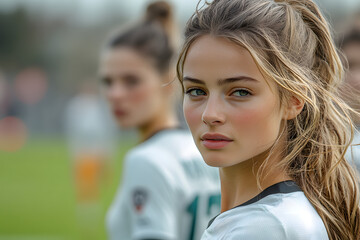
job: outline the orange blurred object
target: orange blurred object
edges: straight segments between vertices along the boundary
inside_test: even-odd
[[[76,183],[78,198],[81,202],[97,201],[99,196],[99,192],[100,184],[103,172],[104,164],[104,160],[101,156],[97,156],[93,154],[83,155],[78,156],[75,162],[75,175]]]

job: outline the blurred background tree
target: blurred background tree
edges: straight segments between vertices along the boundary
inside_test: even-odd
[[[0,64],[3,69],[7,69],[7,71],[13,72],[29,63],[42,64],[44,63],[43,51],[41,41],[42,37],[40,34],[40,29],[38,25],[30,19],[25,8],[20,7],[11,12],[0,12],[0,53],[1,51],[0,60]]]

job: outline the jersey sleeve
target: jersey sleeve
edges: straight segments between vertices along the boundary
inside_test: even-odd
[[[177,235],[176,229],[177,223],[176,213],[177,209],[177,204],[176,189],[171,174],[158,163],[166,158],[165,153],[157,152],[132,152],[127,158],[125,167],[123,200],[128,208],[129,216],[128,221],[131,221],[132,228],[131,233],[132,239],[175,239]]]

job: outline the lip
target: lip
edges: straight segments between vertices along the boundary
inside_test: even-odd
[[[203,146],[209,149],[221,149],[225,147],[232,142],[234,140],[221,134],[215,133],[205,133],[207,134],[203,134],[200,139],[201,139],[201,144],[202,142]]]
[[[119,109],[113,109],[113,114],[118,118],[124,117],[127,113],[126,111]]]

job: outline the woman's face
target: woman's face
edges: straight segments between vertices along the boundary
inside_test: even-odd
[[[275,83],[270,80],[266,82],[249,52],[245,49],[226,39],[205,35],[196,40],[189,48],[184,64],[182,81],[185,89],[184,104],[184,114],[197,146],[208,165],[219,167],[228,167],[256,157],[270,148],[278,137],[284,113],[281,109]]]
[[[127,128],[130,127],[140,127],[150,122],[154,118],[161,108],[163,100],[162,79],[160,74],[149,59],[145,58],[132,49],[119,47],[104,52],[100,61],[100,75],[105,86],[105,90],[112,112],[120,126]]]

